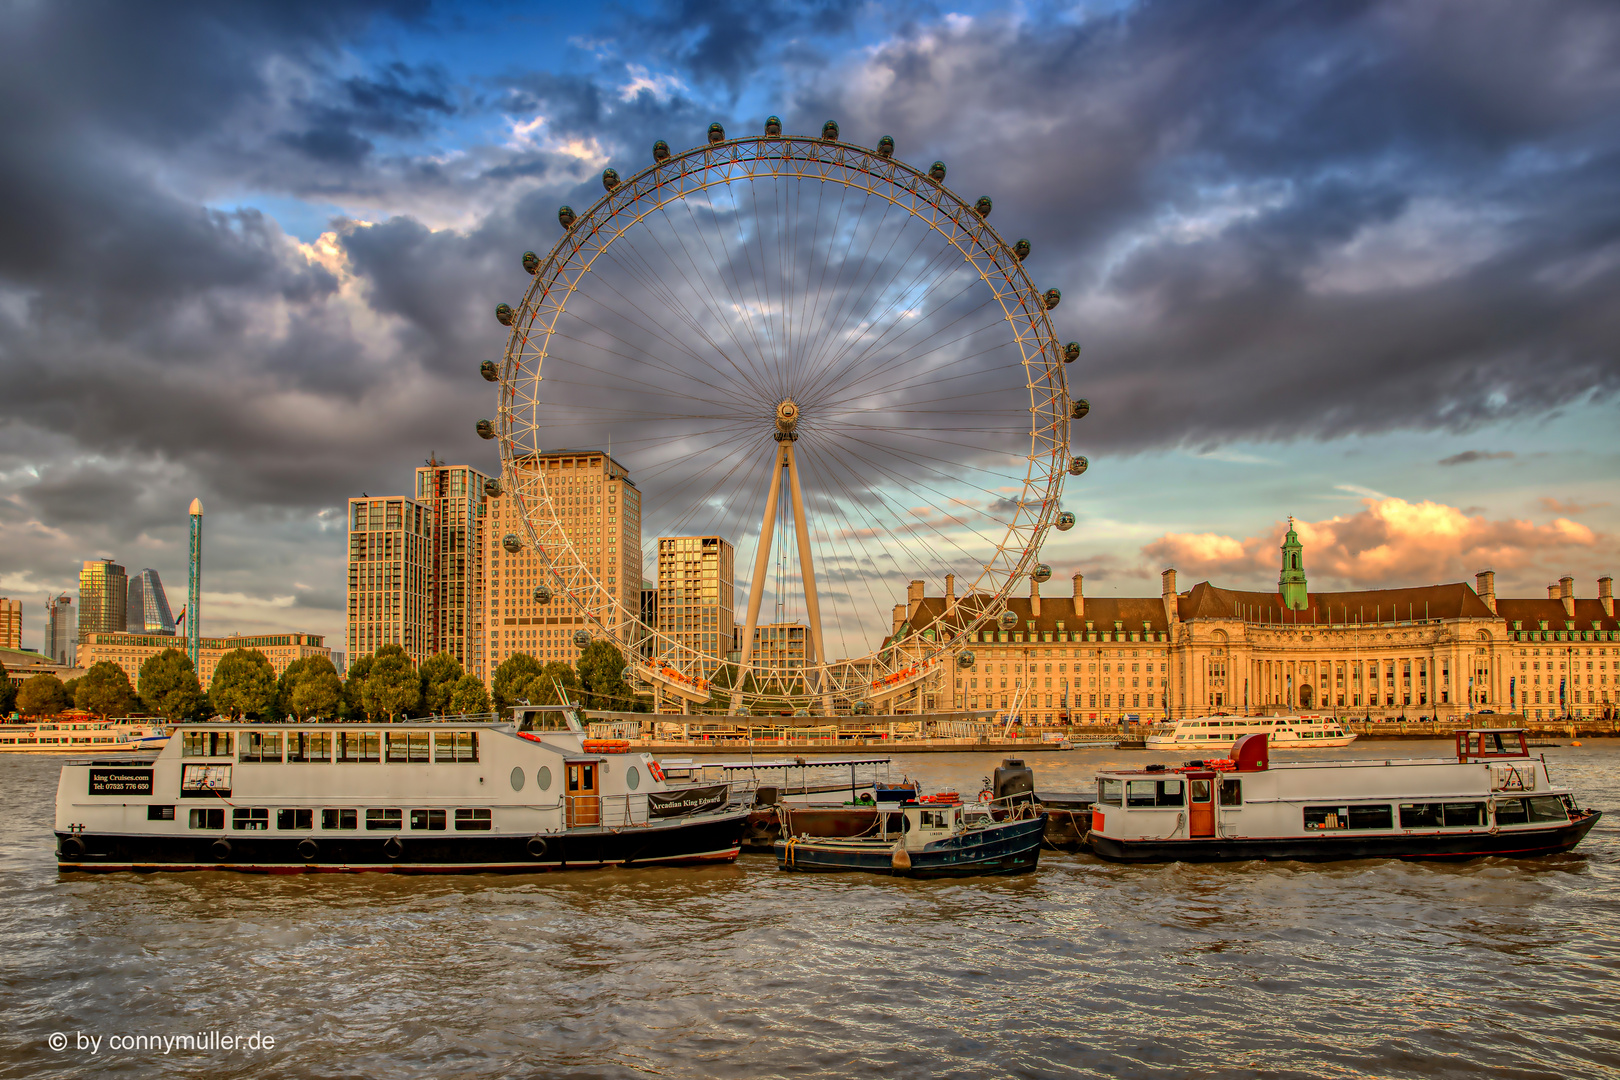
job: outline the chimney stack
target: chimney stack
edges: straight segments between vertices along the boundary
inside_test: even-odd
[[[1162,601],[1164,605],[1167,623],[1174,624],[1179,616],[1176,589],[1176,572],[1174,568],[1167,568],[1162,573]]]
[[[949,614],[953,611],[955,604],[954,579],[954,574],[947,574],[945,580],[946,585],[945,606],[945,613]]]
[[[1476,592],[1493,614],[1497,613],[1496,599],[1494,585],[1494,571],[1486,570],[1476,573]]]
[[[1559,598],[1562,602],[1567,618],[1573,618],[1575,609],[1574,594],[1574,578],[1567,575],[1560,579],[1559,586]]]
[[[924,597],[925,591],[925,582],[921,580],[913,580],[909,583],[908,592],[908,618],[915,620]]]
[[[1083,574],[1076,572],[1073,576],[1073,603],[1075,615],[1077,619],[1083,620],[1084,614],[1083,583]]]
[[[1598,579],[1598,599],[1607,617],[1614,618],[1613,579],[1609,576],[1605,576]]]
[[[1560,586],[1557,584],[1549,584],[1547,588],[1549,600],[1561,600]]]
[[[1032,618],[1039,619],[1041,611],[1041,600],[1039,592],[1039,584],[1032,575],[1030,579],[1030,594],[1031,612]]]
[[[896,604],[893,609],[893,619],[892,634],[898,634],[907,617],[907,606],[903,604]]]

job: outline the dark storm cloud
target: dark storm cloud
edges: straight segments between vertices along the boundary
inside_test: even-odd
[[[1509,451],[1495,452],[1469,450],[1440,459],[1437,463],[1442,466],[1453,466],[1484,461],[1508,459],[1515,457],[1514,453]]]
[[[675,0],[649,12],[626,13],[622,26],[627,38],[636,44],[641,55],[662,58],[691,73],[694,80],[720,82],[736,95],[745,83],[760,76],[762,63],[784,45],[803,52],[806,39],[818,35],[838,35],[847,31],[862,6],[859,0]]]

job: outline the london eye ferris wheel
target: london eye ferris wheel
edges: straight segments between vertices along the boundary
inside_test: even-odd
[[[867,711],[940,671],[947,655],[971,666],[970,640],[984,629],[1011,630],[1005,600],[1024,580],[1050,577],[1038,554],[1047,530],[1074,524],[1059,502],[1065,476],[1083,473],[1086,459],[1070,453],[1070,426],[1089,406],[1071,398],[1064,374],[1079,345],[1059,345],[1050,321],[1060,293],[1037,288],[1026,270],[1030,241],[1006,242],[989,223],[991,198],[968,202],[946,187],[943,162],[922,171],[899,160],[887,135],[872,150],[842,140],[831,121],[817,138],[785,135],[773,116],[761,136],[730,139],[713,123],[706,143],[677,154],[658,141],[651,165],[626,178],[606,169],[601,199],[580,213],[560,208],[561,237],[547,255],[523,255],[531,280],[519,304],[496,307],[510,333],[501,362],[485,361],[483,376],[499,383],[498,415],[478,428],[500,444],[502,490],[518,522],[499,542],[536,560],[533,602],[571,614],[577,644],[604,637],[623,648],[638,677],[690,705],[753,710]],[[541,466],[549,453],[570,446],[604,450],[627,471],[639,500],[643,580],[658,582],[658,538],[721,537],[735,547],[737,582],[663,582],[661,618],[646,613],[624,565],[584,549],[570,529],[560,475]],[[729,601],[733,633],[694,631],[668,605],[711,611]],[[912,620],[909,603],[920,580],[924,592],[956,599]],[[785,625],[797,628],[795,650],[756,646]]]

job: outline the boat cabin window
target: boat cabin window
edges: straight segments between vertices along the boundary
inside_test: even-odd
[[[1212,795],[1212,782],[1208,779],[1193,779],[1189,782],[1189,799],[1195,803],[1206,803],[1211,801]]]
[[[182,765],[181,790],[181,798],[225,798],[231,796],[231,765],[199,764]]]
[[[189,815],[189,827],[195,829],[224,829],[224,808],[199,808],[190,810]]]
[[[446,812],[442,809],[417,809],[411,811],[411,829],[417,830],[442,831],[446,829]]]
[[[313,826],[313,810],[309,808],[282,808],[277,810],[276,826],[278,830],[311,830]]]
[[[478,733],[474,731],[446,731],[435,733],[435,760],[442,763],[449,762],[478,763]]]
[[[379,731],[343,732],[338,734],[337,747],[338,751],[337,760],[344,763],[377,763],[380,759],[380,735]]]
[[[582,730],[570,711],[563,709],[537,710],[530,711],[525,710],[519,719],[518,730],[524,732],[578,732]]]
[[[1219,796],[1222,806],[1240,806],[1242,802],[1242,781],[1236,778],[1222,777],[1219,783]]]
[[[241,733],[239,760],[243,762],[280,762],[282,758],[282,732],[272,732],[246,731]]]
[[[367,831],[384,830],[398,830],[402,828],[402,812],[398,809],[368,808],[366,812],[366,827]]]
[[[152,804],[147,806],[147,821],[175,821],[175,805],[160,805]]]
[[[1123,780],[1107,778],[1100,778],[1098,782],[1098,790],[1097,803],[1102,804],[1116,806],[1122,805]]]
[[[1131,807],[1182,807],[1185,803],[1185,795],[1182,779],[1142,780],[1133,779],[1126,782],[1126,806]]]
[[[291,762],[330,762],[332,751],[330,732],[305,731],[287,732],[287,748],[286,761]]]
[[[199,731],[189,730],[182,733],[182,757],[233,757],[233,731]]]
[[[358,828],[358,810],[351,808],[324,808],[322,812],[322,829],[329,829],[353,830]]]
[[[264,831],[269,829],[269,814],[267,808],[238,807],[233,809],[232,820],[234,829],[250,831]]]
[[[920,827],[924,829],[944,829],[950,827],[952,814],[950,810],[922,810],[920,814]]]
[[[1348,805],[1304,806],[1304,826],[1305,830],[1368,829],[1391,829],[1394,825],[1392,807],[1388,804]]]
[[[429,763],[429,733],[424,731],[390,732],[386,734],[387,752],[387,761],[391,763]]]
[[[1564,805],[1558,796],[1535,796],[1522,799],[1514,798],[1496,799],[1496,821],[1498,825],[1511,825],[1531,823],[1565,822],[1569,819]]]
[[[1428,802],[1424,803],[1400,804],[1400,822],[1403,829],[1477,827],[1486,825],[1486,804],[1482,802]]]
[[[492,826],[490,809],[484,808],[458,808],[455,812],[455,828],[459,831],[489,831]]]

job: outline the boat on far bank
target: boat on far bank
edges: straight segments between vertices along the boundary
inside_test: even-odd
[[[1341,747],[1348,745],[1358,737],[1332,716],[1302,714],[1274,717],[1210,716],[1183,719],[1149,728],[1145,738],[1145,750],[1196,750],[1225,749],[1247,734],[1267,734],[1270,748],[1274,751]]]
[[[170,729],[161,724],[148,721],[105,720],[73,717],[29,722],[0,722],[0,753],[85,754],[156,752],[162,749],[169,739]]]

